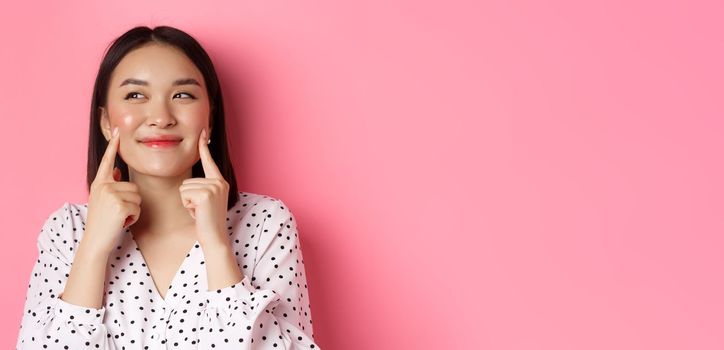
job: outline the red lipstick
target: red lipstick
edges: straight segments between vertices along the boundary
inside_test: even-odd
[[[138,141],[149,147],[156,148],[164,148],[175,147],[181,142],[182,138],[176,135],[157,135],[152,135],[142,138]]]

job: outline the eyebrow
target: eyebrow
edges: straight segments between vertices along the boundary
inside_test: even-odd
[[[192,78],[183,78],[175,80],[172,84],[172,86],[187,85],[191,84],[201,86],[197,80]],[[149,84],[148,82],[143,80],[132,78],[128,78],[123,81],[119,86],[120,87],[129,84],[148,86]]]

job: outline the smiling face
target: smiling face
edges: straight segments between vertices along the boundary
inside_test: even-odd
[[[192,61],[180,50],[170,46],[153,43],[137,48],[130,52],[121,60],[112,73],[108,89],[107,106],[100,108],[102,131],[107,140],[111,138],[112,129],[118,125],[120,138],[118,153],[129,168],[129,176],[135,173],[164,177],[172,177],[191,173],[192,166],[199,160],[198,145],[199,136],[203,128],[208,128],[210,120],[210,103],[202,73],[196,67]],[[141,142],[141,140],[160,135],[177,137],[182,140],[169,146]]]

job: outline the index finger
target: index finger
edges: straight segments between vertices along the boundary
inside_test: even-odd
[[[115,181],[112,176],[116,156],[120,138],[119,136],[118,127],[115,127],[113,133],[111,139],[110,139],[100,163],[98,171],[96,177],[110,182]]]
[[[199,150],[200,158],[204,172],[205,178],[223,178],[210,153],[207,142],[208,138],[208,134],[205,129],[202,130],[198,144],[199,146]]]

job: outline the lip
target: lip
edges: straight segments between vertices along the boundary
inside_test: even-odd
[[[153,148],[170,148],[175,147],[179,145],[181,141],[149,141],[145,142],[140,142],[144,145]]]
[[[163,135],[159,134],[157,135],[152,135],[141,138],[139,142],[148,147],[158,149],[166,149],[175,147],[179,145],[182,140],[181,136],[173,135]]]
[[[179,136],[175,135],[153,135],[145,137],[144,137],[139,140],[139,142],[145,143],[152,142],[179,142],[183,139]]]

